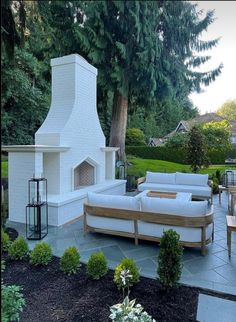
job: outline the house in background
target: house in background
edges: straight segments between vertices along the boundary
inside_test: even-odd
[[[212,122],[219,122],[225,119],[215,113],[206,113],[208,114],[201,115],[189,120],[181,120],[178,124],[175,130],[174,130],[162,138],[150,138],[149,142],[149,146],[160,146],[164,145],[169,138],[177,133],[185,133],[189,132],[194,125],[207,123]],[[231,126],[231,142],[236,148],[236,121],[228,121]]]

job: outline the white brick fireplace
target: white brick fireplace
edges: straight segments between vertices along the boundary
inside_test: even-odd
[[[96,102],[96,87],[97,69],[91,65],[79,55],[74,54],[51,60],[52,72],[52,92],[51,105],[46,119],[35,135],[35,145],[30,146],[7,146],[2,149],[9,152],[9,219],[13,221],[25,222],[25,207],[27,203],[27,182],[34,174],[38,176],[43,175],[48,181],[49,224],[59,226],[82,215],[83,209],[83,204],[86,200],[88,190],[110,194],[124,194],[126,181],[122,180],[115,180],[115,154],[118,148],[105,147],[105,138],[101,128],[97,113]]]

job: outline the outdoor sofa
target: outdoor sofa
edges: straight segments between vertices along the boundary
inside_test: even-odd
[[[192,193],[192,199],[208,200],[212,203],[213,199],[212,186],[212,181],[208,180],[208,174],[202,174],[182,173],[178,172],[174,173],[164,173],[152,172],[146,171],[146,177],[138,178],[138,191],[150,190],[155,191],[187,192]]]
[[[139,240],[149,240],[159,242],[164,230],[173,229],[180,235],[180,241],[182,245],[190,247],[201,247],[201,251],[204,256],[205,252],[205,246],[213,240],[214,234],[213,211],[213,206],[209,206],[208,201],[189,201],[165,198],[155,198],[144,196],[140,198],[127,196],[107,195],[92,193],[88,193],[88,199],[86,204],[84,204],[84,233],[92,232],[108,234],[134,238],[137,245]]]

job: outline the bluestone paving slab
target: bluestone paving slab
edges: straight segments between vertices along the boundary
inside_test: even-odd
[[[104,254],[108,260],[116,261],[118,263],[125,257],[124,253],[123,253],[119,247],[120,246],[115,245],[115,246],[102,247],[101,249]]]
[[[219,244],[216,242],[212,243],[207,247],[207,254],[212,253],[210,254],[214,254],[221,251],[225,250],[225,247],[224,246]]]
[[[207,295],[203,294],[199,294],[197,313],[197,320],[201,322],[235,322],[236,318],[236,302],[220,298]]]
[[[137,265],[140,270],[141,275],[143,271],[144,272],[147,272],[149,274],[153,274],[153,277],[154,279],[156,275],[157,277],[157,265],[150,259],[146,259],[144,260],[140,260],[136,262]]]
[[[212,256],[205,256],[205,258],[198,258],[185,262],[184,265],[190,272],[190,273],[195,274],[201,272],[199,271],[203,271],[217,268],[226,264],[226,262],[213,254],[210,255]]]
[[[137,260],[149,258],[153,256],[157,255],[158,249],[157,245],[156,247],[152,247],[150,248],[146,247],[145,249],[135,249],[127,251],[128,250],[124,251],[125,256],[126,256],[135,260]]]
[[[228,250],[223,250],[225,251],[218,252],[214,255],[220,258],[226,262],[228,263],[232,263],[233,266],[236,267],[236,255],[233,253],[232,252],[230,259],[228,255]]]
[[[228,281],[223,276],[219,274],[215,271],[209,270],[205,271],[201,271],[200,273],[194,274],[194,278],[196,279],[209,281],[210,282],[214,282],[218,283],[227,284]]]
[[[215,271],[226,279],[231,286],[236,286],[236,278],[235,267],[234,267],[229,264],[227,264],[225,265],[215,269]]]

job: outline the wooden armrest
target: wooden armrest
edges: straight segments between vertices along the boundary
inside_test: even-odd
[[[141,184],[141,183],[145,182],[146,178],[147,177],[141,177],[137,179],[137,185]]]

